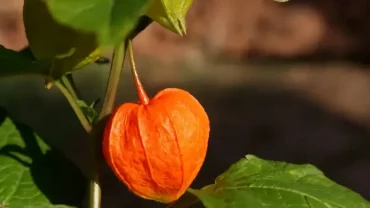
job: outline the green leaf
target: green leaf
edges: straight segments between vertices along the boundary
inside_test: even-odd
[[[6,114],[4,110],[0,108],[0,207],[11,208],[55,208],[80,207],[86,188],[86,181],[77,167],[70,162],[59,152],[51,148],[43,142],[41,138],[28,127],[22,124],[16,123],[9,117]]]
[[[223,174],[217,178],[215,184],[207,186],[200,190],[189,189],[189,192],[195,195],[201,200],[205,207],[212,208],[245,208],[249,207],[254,208],[357,208],[370,208],[370,203],[359,195],[344,187],[339,185],[325,177],[323,173],[312,165],[299,165],[263,160],[252,155],[247,155],[246,157],[233,165]]]
[[[52,78],[57,79],[61,76],[69,72],[82,67],[89,63],[93,62],[99,58],[102,49],[98,48],[96,37],[93,33],[84,33],[67,26],[61,24],[54,20],[50,14],[45,2],[49,2],[50,1],[36,0],[25,0],[24,3],[23,13],[26,35],[33,55],[39,60],[45,60],[52,63],[49,74]],[[65,1],[57,1],[61,3]]]
[[[21,52],[17,52],[6,48],[0,45],[0,77],[9,76],[28,74],[32,74],[47,75],[48,71],[49,71],[50,65],[48,62],[35,60],[29,52],[29,51],[25,50]]]
[[[81,100],[78,100],[77,102],[84,114],[88,119],[90,122],[91,123],[95,122],[98,117],[98,114],[96,110],[95,109],[96,104],[100,101],[98,100],[94,101],[92,104],[88,105],[87,105],[85,101]]]
[[[81,47],[77,48],[74,54],[70,56],[58,57],[53,58],[52,61],[52,65],[51,69],[49,73],[49,76],[55,79],[59,79],[62,75],[67,74],[71,72],[82,68],[98,60],[103,51],[101,48],[85,48],[83,42],[80,42],[81,46]]]
[[[164,27],[182,36],[186,34],[186,27],[185,18],[188,11],[193,1],[194,0],[153,0],[145,14],[152,19],[160,24]]]
[[[117,44],[129,34],[136,24],[139,18],[145,10],[150,0],[71,0],[47,0],[47,5],[53,17],[59,22],[74,29],[96,34],[101,45],[108,45]]]

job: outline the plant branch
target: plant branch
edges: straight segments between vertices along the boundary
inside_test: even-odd
[[[112,62],[109,76],[107,85],[106,92],[103,103],[103,106],[99,116],[99,120],[112,113],[114,106],[115,99],[117,92],[120,76],[122,70],[128,43],[128,40],[133,39],[148,26],[153,22],[150,18],[146,16],[142,16],[139,20],[139,22],[135,29],[129,34],[125,41],[122,41],[120,45],[116,46],[113,53]]]
[[[92,131],[92,127],[90,123],[82,111],[75,98],[60,81],[56,81],[55,84],[66,98],[69,103],[74,111],[86,132],[90,133]]]
[[[77,88],[74,78],[72,73],[65,75],[67,76],[67,80],[68,79],[72,89],[74,90],[74,94],[75,94],[77,98],[80,98],[80,94]]]
[[[111,67],[107,85],[106,92],[103,103],[103,106],[99,116],[99,120],[110,114],[113,110],[116,96],[120,78],[121,73],[124,63],[125,54],[126,48],[126,41],[123,41],[115,47],[113,54]]]
[[[126,47],[126,40],[124,43],[123,41],[115,47],[113,54],[111,67],[109,76],[107,86],[106,92],[102,109],[100,113],[99,118],[98,125],[96,126],[92,135],[91,147],[92,155],[92,160],[91,179],[89,185],[89,208],[101,208],[101,198],[100,175],[100,171],[101,159],[100,152],[98,149],[100,142],[102,126],[105,125],[99,126],[102,120],[111,113],[114,107],[115,100],[122,70],[124,62]]]
[[[89,208],[100,208],[101,206],[101,190],[99,182],[99,172],[97,171],[96,170],[93,174],[93,178],[90,180],[89,185]]]
[[[79,97],[76,91],[76,90],[73,80],[72,74],[67,74],[69,75],[64,75],[61,77],[61,81],[62,83],[69,92],[74,98],[75,100],[79,100]]]

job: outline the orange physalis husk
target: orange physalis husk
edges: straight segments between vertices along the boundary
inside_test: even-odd
[[[143,198],[158,201],[164,203],[169,203],[178,199],[186,190],[191,184],[197,175],[205,159],[208,143],[210,126],[208,117],[205,111],[199,102],[188,92],[184,90],[173,88],[165,89],[156,94],[154,98],[149,100],[139,80],[134,67],[133,68],[133,73],[138,92],[140,99],[140,103],[126,103],[118,107],[112,115],[105,129],[103,144],[103,153],[108,164],[118,178],[135,194]]]

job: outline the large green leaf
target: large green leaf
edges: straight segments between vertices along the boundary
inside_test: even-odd
[[[223,174],[217,178],[215,184],[207,186],[200,190],[189,189],[189,192],[195,195],[201,200],[205,207],[212,208],[310,208],[369,208],[370,204],[358,194],[344,187],[339,185],[325,177],[323,173],[312,165],[297,165],[281,162],[267,161],[251,155],[249,155],[233,165]]]
[[[39,60],[44,60],[52,63],[49,73],[49,75],[55,79],[57,79],[64,74],[79,68],[98,59],[101,54],[100,47],[97,51],[98,45],[95,34],[91,33],[85,33],[74,29],[68,26],[61,24],[54,20],[49,11],[45,3],[50,1],[36,0],[24,0],[23,16],[27,38],[33,55]],[[65,1],[57,1],[61,3]]]
[[[79,169],[65,158],[62,154],[57,151],[52,149],[41,140],[41,138],[28,127],[22,124],[14,123],[5,113],[0,107],[0,207],[11,208],[53,208],[58,207],[62,208],[73,207],[80,207],[86,188],[86,182]]]
[[[0,77],[6,76],[10,76],[26,74],[32,74],[47,75],[50,67],[49,63],[44,61],[38,61],[33,58],[29,50],[25,50],[21,52],[17,52],[6,48],[0,45]]]
[[[50,0],[46,1],[51,14],[57,21],[65,25],[73,28],[79,30],[96,34],[100,44],[107,45],[116,44],[129,34],[136,24],[139,18],[144,12],[150,0],[75,0]]]

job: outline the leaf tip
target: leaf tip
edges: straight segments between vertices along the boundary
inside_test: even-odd
[[[244,157],[248,160],[256,159],[260,159],[256,156],[251,154],[249,154]]]
[[[186,22],[184,17],[183,17],[179,19],[178,20],[179,31],[178,31],[181,37],[185,36],[187,33],[186,26]]]

